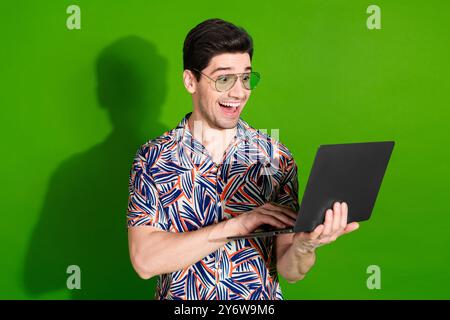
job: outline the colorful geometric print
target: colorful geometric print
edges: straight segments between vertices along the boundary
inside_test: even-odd
[[[298,203],[297,167],[291,154],[285,146],[239,119],[236,136],[227,149],[220,164],[215,164],[203,145],[191,135],[187,121],[191,114],[187,114],[177,127],[156,138],[145,143],[137,152],[130,171],[128,208],[127,217],[128,227],[144,225],[153,226],[169,232],[188,232],[229,219],[271,201],[288,206],[297,211]],[[278,278],[273,237],[264,237],[231,241],[224,246],[187,268],[159,276],[156,290],[155,299],[211,299],[224,300],[247,299],[279,300],[283,298]]]

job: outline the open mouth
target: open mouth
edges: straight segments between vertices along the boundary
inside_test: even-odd
[[[239,114],[240,106],[241,105],[240,102],[219,102],[219,104],[220,108],[225,115],[232,116]]]

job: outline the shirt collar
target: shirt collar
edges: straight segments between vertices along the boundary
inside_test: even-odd
[[[189,128],[188,124],[188,120],[192,112],[188,112],[185,116],[178,124],[175,129],[176,129],[176,136],[178,142],[182,141],[186,142],[190,145],[194,145],[195,147],[199,147],[203,148],[199,141],[194,138]],[[250,125],[241,118],[238,119],[237,125],[236,138],[243,142],[250,142],[253,138],[256,130],[249,126]],[[200,146],[196,146],[196,144],[200,144]]]

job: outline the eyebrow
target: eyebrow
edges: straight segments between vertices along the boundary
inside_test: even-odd
[[[215,72],[219,71],[222,71],[231,70],[231,67],[219,67],[215,69],[214,69],[211,74],[212,76]],[[245,71],[250,71],[252,70],[251,66],[247,66],[245,69]]]

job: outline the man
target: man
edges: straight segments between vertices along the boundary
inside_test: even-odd
[[[283,299],[278,279],[278,273],[292,283],[302,279],[315,262],[315,249],[358,227],[357,223],[347,224],[347,205],[336,203],[326,214],[325,222],[310,233],[284,234],[279,236],[227,241],[226,236],[248,234],[264,224],[281,228],[294,225],[298,207],[297,167],[291,154],[285,146],[248,125],[240,116],[253,88],[259,80],[259,74],[252,72],[251,63],[253,51],[252,39],[244,29],[219,19],[211,19],[201,23],[189,32],[185,40],[183,49],[184,69],[183,78],[186,89],[192,95],[193,109],[174,129],[146,143],[138,150],[131,170],[128,215],[129,248],[132,264],[139,276],[145,279],[159,275],[156,299]]]

